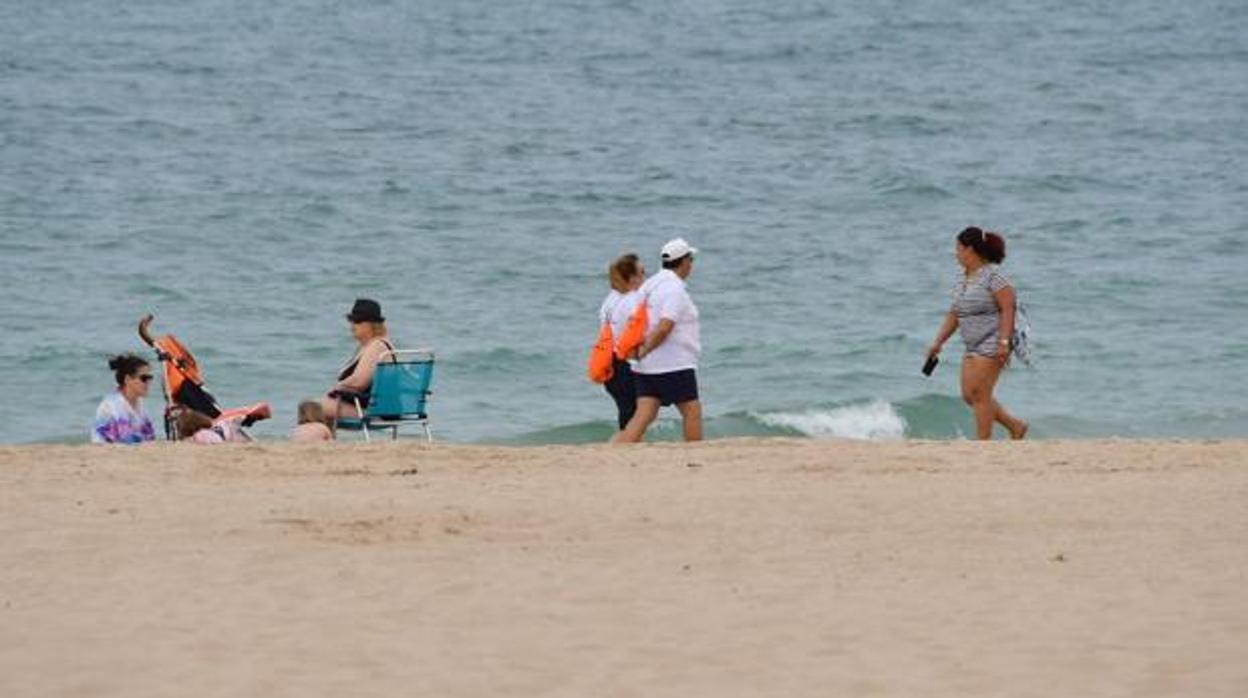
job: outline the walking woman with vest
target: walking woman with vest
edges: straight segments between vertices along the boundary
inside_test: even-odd
[[[974,412],[977,439],[991,440],[994,421],[1003,425],[1014,439],[1023,439],[1028,431],[1028,424],[1012,415],[994,399],[993,393],[1001,372],[1007,364],[1012,350],[1011,340],[1016,322],[1016,293],[1009,280],[1000,273],[998,265],[1005,260],[1005,240],[1000,234],[969,226],[956,236],[955,255],[964,272],[963,280],[954,290],[953,304],[927,354],[929,362],[938,356],[944,343],[959,329],[965,345],[961,374],[962,397]]]
[[[647,280],[640,289],[639,315],[646,318],[644,340],[635,351],[634,378],[637,388],[637,410],[626,428],[615,436],[612,442],[623,443],[640,442],[662,406],[675,405],[682,417],[684,439],[689,442],[702,440],[702,411],[699,399],[696,371],[701,352],[699,313],[686,288],[686,279],[691,275],[696,249],[678,237],[664,245],[661,254],[663,270]]]
[[[638,290],[645,279],[644,268],[637,255],[631,253],[620,256],[608,266],[608,275],[611,288],[599,311],[600,324],[610,329],[612,339],[622,337],[625,326],[635,309],[639,298]],[[614,339],[609,349],[611,353],[611,366],[610,377],[604,384],[605,391],[615,400],[619,430],[623,430],[628,424],[636,410],[637,399],[636,388],[630,362],[616,355],[616,343]]]

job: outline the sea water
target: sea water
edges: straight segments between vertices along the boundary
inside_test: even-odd
[[[1037,365],[1005,373],[997,396],[1041,436],[1248,436],[1248,2],[1142,0],[1128,3],[1004,2],[491,1],[353,3],[324,0],[133,2],[6,2],[0,30],[0,442],[84,441],[98,399],[113,386],[106,356],[142,347],[133,326],[146,311],[197,353],[211,391],[227,406],[270,400],[276,417],[254,429],[260,437],[282,437],[293,424],[297,401],[322,394],[353,347],[343,315],[357,296],[377,298],[400,344],[435,349],[438,363],[431,409],[435,434],[444,440],[534,443],[598,441],[610,435],[615,408],[583,371],[610,258],[636,250],[654,272],[661,243],[680,234],[701,249],[689,287],[702,312],[701,390],[711,436],[776,434],[864,438],[960,438],[972,432],[970,413],[958,398],[959,341],[952,339],[932,380],[918,372],[957,279],[952,237],[967,224],[1003,231],[1010,247],[1005,269],[1031,310]],[[656,438],[679,437],[670,420],[653,430]],[[155,417],[163,407],[156,389],[146,407]]]

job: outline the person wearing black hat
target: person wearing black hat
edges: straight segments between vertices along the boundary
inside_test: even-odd
[[[356,352],[340,371],[338,379],[321,402],[326,415],[351,418],[359,416],[352,400],[343,398],[356,395],[363,407],[367,407],[369,393],[376,365],[385,352],[395,350],[388,338],[388,333],[379,303],[375,299],[356,299],[350,312],[346,316],[351,328],[351,332],[358,345]]]

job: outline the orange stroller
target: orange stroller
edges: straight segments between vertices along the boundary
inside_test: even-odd
[[[172,334],[154,338],[149,331],[154,317],[149,314],[140,319],[138,330],[141,339],[155,350],[162,367],[162,383],[166,406],[164,413],[164,422],[166,437],[173,442],[179,439],[176,427],[178,415],[184,410],[194,410],[212,419],[215,424],[239,422],[242,427],[247,427],[258,421],[271,417],[271,409],[268,403],[257,403],[247,407],[224,410],[204,388],[204,382],[195,358]],[[239,429],[243,438],[250,440],[246,433]]]

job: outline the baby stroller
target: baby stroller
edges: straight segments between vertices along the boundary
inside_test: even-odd
[[[153,348],[162,366],[162,386],[165,399],[164,424],[167,438],[173,442],[180,438],[176,426],[179,414],[186,410],[194,410],[212,419],[215,424],[230,430],[236,424],[247,427],[258,421],[271,417],[271,407],[266,403],[257,403],[247,407],[224,410],[203,387],[204,382],[195,358],[172,334],[154,338],[149,331],[154,315],[148,314],[139,321],[138,334],[145,343]],[[251,440],[247,433],[238,427],[238,436],[244,440]]]

